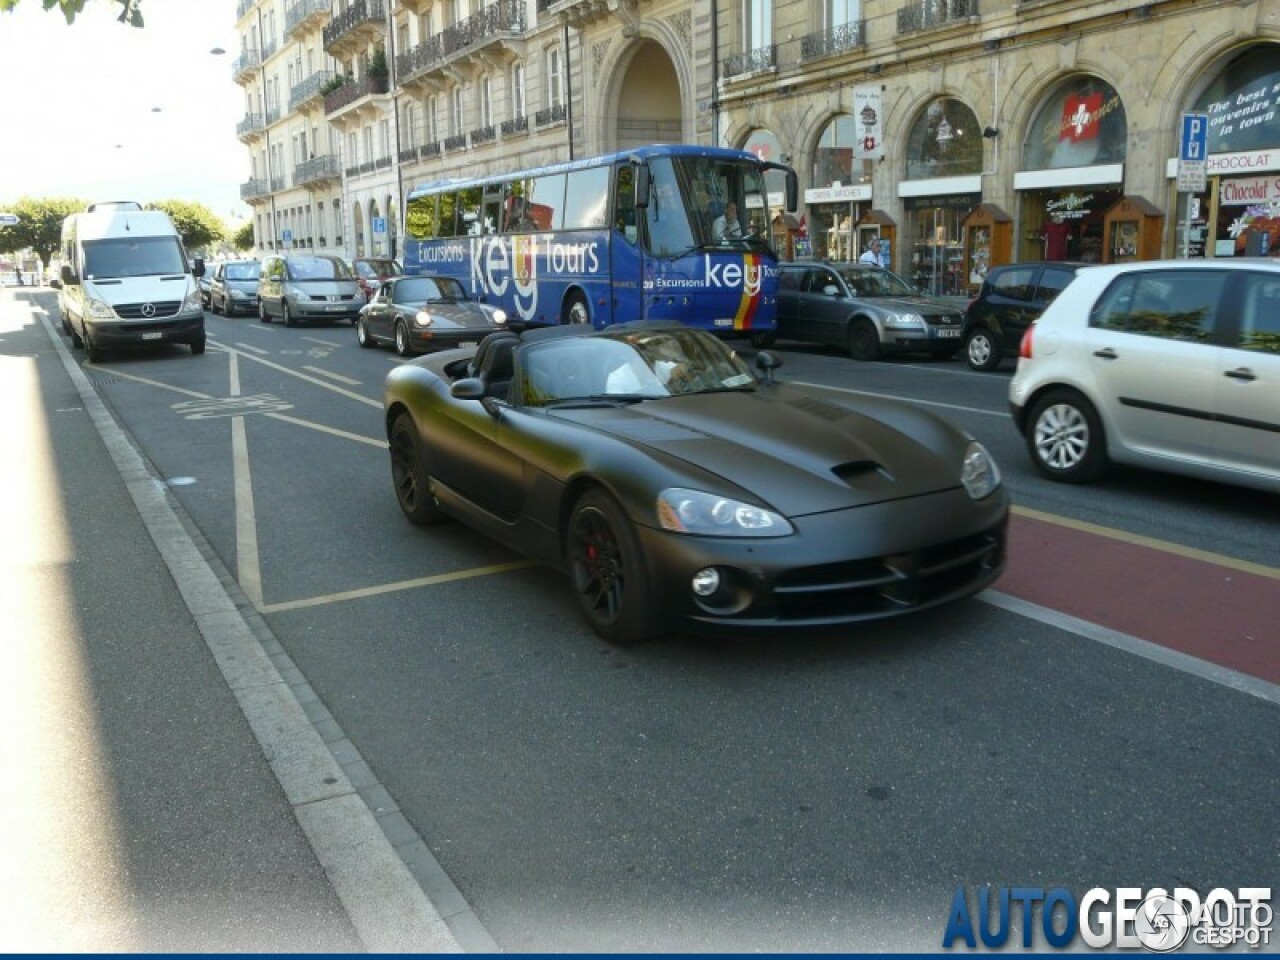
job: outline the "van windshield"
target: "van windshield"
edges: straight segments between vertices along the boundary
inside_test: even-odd
[[[187,266],[178,238],[171,236],[124,238],[89,241],[84,243],[85,278],[96,280],[187,273]]]

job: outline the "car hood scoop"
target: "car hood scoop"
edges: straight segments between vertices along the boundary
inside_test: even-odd
[[[752,492],[788,516],[818,513],[927,494],[959,485],[959,462],[948,463],[892,418],[865,414],[793,388],[778,386],[751,393],[725,393],[663,399],[622,407],[556,411],[561,415],[680,459]]]

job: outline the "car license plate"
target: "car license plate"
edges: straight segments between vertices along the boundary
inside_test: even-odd
[[[960,329],[956,328],[941,328],[937,330],[937,336],[943,338],[958,338],[960,334]]]
[[[344,305],[340,304],[332,304],[327,307],[328,311],[333,312],[343,312],[348,308]]]
[[[475,347],[478,343],[475,341],[461,341],[458,345],[459,348],[466,348]]]
[[[141,340],[158,340],[163,338],[163,333],[158,331],[156,332],[146,332],[141,334]]]

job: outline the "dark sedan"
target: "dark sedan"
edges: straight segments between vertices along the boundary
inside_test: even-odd
[[[798,262],[779,265],[777,336],[845,348],[855,360],[873,361],[890,352],[925,352],[939,358],[948,358],[959,350],[963,313],[959,305],[922,293],[888,270],[869,264],[836,264],[821,262]]]
[[[920,407],[831,389],[774,382],[778,358],[766,350],[757,357],[760,380],[723,341],[706,332],[678,326],[636,324],[596,331],[578,325],[492,335],[474,350],[447,351],[398,366],[387,377],[384,407],[395,495],[410,522],[433,525],[451,516],[539,561],[566,571],[586,620],[609,642],[632,643],[677,626],[714,625],[735,628],[833,625],[895,616],[971,595],[995,581],[1003,569],[1008,503],[995,462],[973,438]]]
[[[363,348],[381,344],[392,345],[401,356],[469,343],[473,346],[489,334],[506,328],[505,311],[472,299],[457,280],[447,277],[416,276],[388,279],[378,289],[373,298],[361,311],[356,323],[357,340]]]
[[[212,274],[209,290],[209,309],[215,314],[221,313],[229,317],[239,312],[254,315],[258,313],[258,290],[261,264],[255,260],[221,261],[212,267],[206,267]]]

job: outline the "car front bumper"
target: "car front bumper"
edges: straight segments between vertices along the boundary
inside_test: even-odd
[[[674,622],[744,628],[821,626],[889,618],[935,606],[977,593],[998,579],[1004,569],[1008,500],[1003,488],[982,501],[974,501],[962,490],[793,519],[794,534],[770,539],[716,538],[684,535],[647,527],[636,528],[648,561],[653,596],[662,598],[664,613]],[[710,597],[696,597],[691,586],[695,573],[711,566],[720,574],[720,588]]]
[[[167,342],[188,343],[205,338],[204,314],[200,312],[161,319],[139,320],[102,320],[86,318],[85,323],[92,341],[103,348],[136,344]]]

